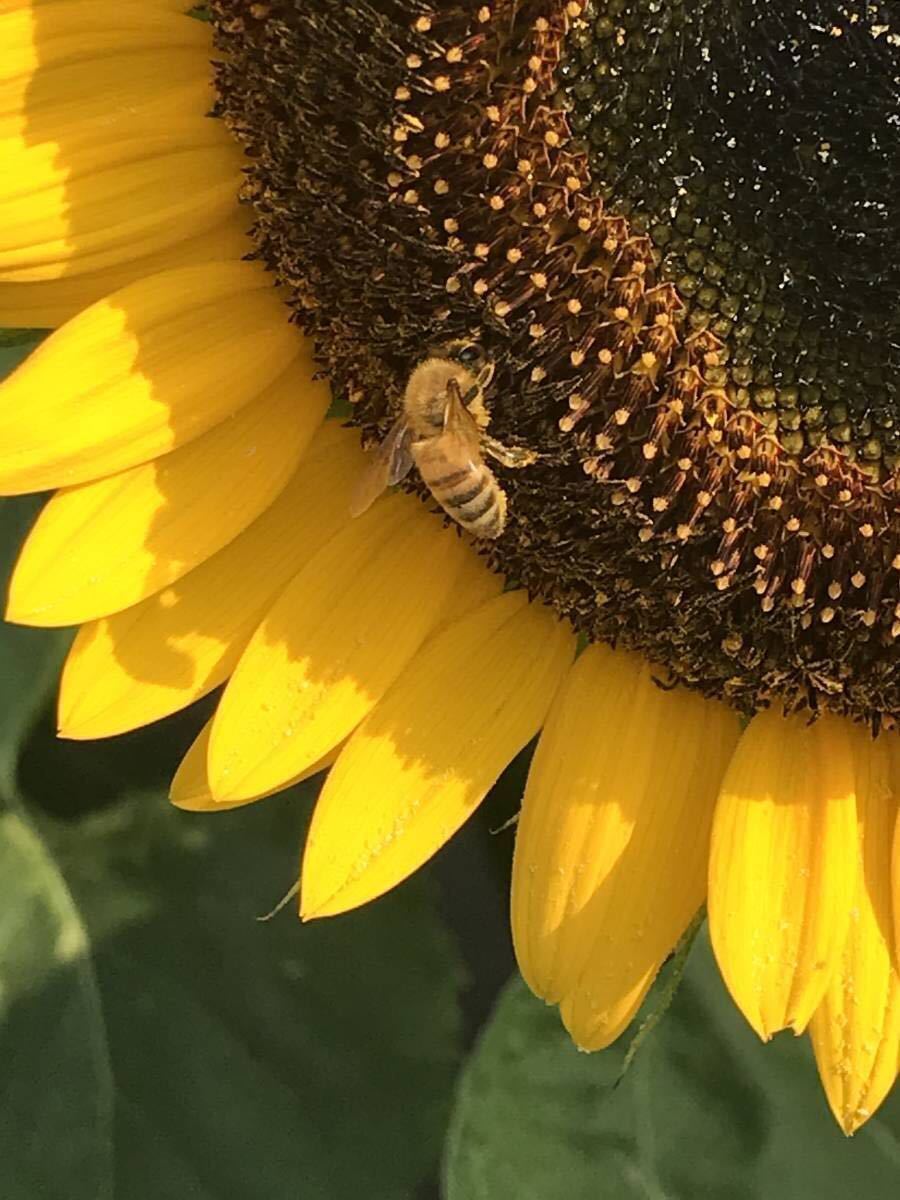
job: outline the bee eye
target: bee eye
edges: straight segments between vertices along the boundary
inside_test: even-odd
[[[482,359],[483,355],[481,348],[475,344],[467,344],[459,350],[457,357],[460,363],[467,366],[474,365]]]

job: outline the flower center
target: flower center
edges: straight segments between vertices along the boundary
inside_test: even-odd
[[[492,566],[552,605],[589,637],[639,648],[677,680],[751,712],[777,698],[791,708],[831,708],[879,726],[900,717],[897,397],[892,369],[898,356],[896,213],[891,187],[900,136],[900,42],[883,4],[633,0],[410,4],[392,0],[218,0],[212,6],[225,61],[218,67],[220,110],[249,152],[247,197],[255,205],[257,252],[286,286],[301,324],[315,337],[336,388],[370,438],[383,437],[395,419],[410,372],[435,347],[463,337],[481,345],[495,367],[486,399],[492,437],[540,456],[523,469],[495,468],[509,505],[507,525],[496,543],[480,543]]]
[[[900,240],[900,221],[894,196],[900,152],[900,52],[885,3],[772,4],[767,0],[641,4],[600,0],[567,38],[554,101],[568,113],[600,195],[655,244],[661,275],[675,284],[686,306],[688,327],[711,330],[722,339],[720,378],[734,404],[755,411],[786,452],[799,456],[830,441],[878,482],[900,464],[897,375],[900,358],[900,263],[893,257]]]

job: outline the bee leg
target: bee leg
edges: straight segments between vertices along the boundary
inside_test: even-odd
[[[481,447],[484,452],[506,467],[518,469],[531,465],[539,458],[538,452],[525,448],[507,446],[486,434],[481,434]]]
[[[477,381],[478,387],[482,390],[486,389],[492,381],[495,371],[495,364],[487,360],[480,369],[477,375]]]

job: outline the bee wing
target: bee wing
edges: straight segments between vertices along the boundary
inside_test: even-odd
[[[475,419],[463,403],[459,388],[455,380],[450,380],[447,391],[447,401],[444,413],[444,428],[441,440],[442,448],[447,458],[462,465],[480,462],[482,458],[481,449],[481,433]]]
[[[411,433],[405,421],[401,420],[394,427],[385,442],[390,442],[388,481],[389,485],[394,485],[404,479],[411,469],[414,462],[411,449],[412,438]]]
[[[378,446],[355,486],[350,503],[350,513],[353,518],[363,514],[388,487],[400,481],[409,471],[413,462],[410,447],[409,430],[405,420],[400,419],[392,428],[382,443]]]

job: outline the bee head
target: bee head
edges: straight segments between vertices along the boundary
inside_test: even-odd
[[[488,386],[494,374],[494,365],[488,357],[484,349],[478,342],[466,339],[450,343],[444,350],[444,355],[453,361],[458,363],[473,375],[477,381],[478,387],[482,389]]]

